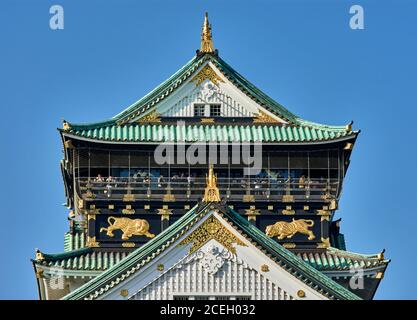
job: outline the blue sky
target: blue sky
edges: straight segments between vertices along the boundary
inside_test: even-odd
[[[67,209],[63,206],[64,192],[59,166],[62,155],[60,141],[56,128],[61,126],[61,117],[73,122],[89,122],[110,118],[155,87],[189,60],[199,46],[200,29],[204,12],[208,10],[213,29],[215,47],[219,49],[221,57],[261,89],[292,111],[305,119],[322,123],[343,125],[354,119],[354,128],[362,130],[354,150],[337,216],[342,218],[342,231],[346,237],[348,250],[363,253],[376,253],[386,247],[386,257],[393,259],[375,298],[380,299],[417,299],[417,279],[414,274],[417,258],[416,170],[412,168],[416,161],[415,123],[417,116],[417,3],[411,0],[383,1],[302,0],[292,1],[119,1],[81,1],[1,0],[0,5],[0,104],[2,115],[0,134],[2,181],[0,185],[1,242],[2,246],[0,269],[0,298],[37,299],[37,289],[31,262],[35,246],[48,253],[63,252],[63,235],[68,230]],[[65,30],[52,31],[49,27],[49,7],[54,4],[63,5],[65,12]],[[365,30],[349,29],[349,7],[354,4],[361,4],[365,11]]]

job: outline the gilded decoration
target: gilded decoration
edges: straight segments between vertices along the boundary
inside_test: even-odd
[[[304,298],[306,295],[304,291],[302,290],[298,290],[297,292],[297,296],[301,298]]]
[[[87,247],[99,247],[99,242],[96,241],[96,237],[95,236],[93,237],[88,236],[86,244]]]
[[[42,261],[44,260],[44,256],[42,252],[38,249],[37,248],[35,252],[36,254],[36,258],[34,258],[38,261]]]
[[[212,163],[209,168],[209,173],[206,177],[206,184],[205,193],[203,198],[203,202],[221,202],[219,190],[217,186],[217,177],[214,173],[213,167]]]
[[[218,86],[219,82],[224,82],[224,80],[220,77],[217,74],[212,68],[210,65],[206,64],[192,79],[193,80],[190,81],[195,82],[196,87],[203,83],[206,79],[207,80],[211,81],[214,85]]]
[[[293,202],[294,202],[294,196],[292,195],[283,195],[282,198],[282,202],[286,203]]]
[[[154,110],[139,119],[138,122],[139,123],[159,123],[161,122],[160,115],[156,110]]]
[[[262,272],[269,272],[269,266],[265,264],[261,265],[261,268],[260,268]]]
[[[286,249],[291,249],[296,248],[296,244],[294,243],[283,243],[283,245],[282,243],[283,247],[288,248]]]
[[[129,193],[125,194],[123,197],[123,201],[126,202],[131,202],[135,200],[135,196],[133,194]]]
[[[71,129],[71,125],[66,121],[64,119],[63,124],[63,130],[67,131]]]
[[[172,215],[172,210],[174,209],[163,208],[161,209],[157,209],[158,211],[158,213],[161,217],[161,221],[165,220],[169,220],[170,219],[170,215]]]
[[[213,239],[221,244],[228,250],[232,253],[236,253],[236,249],[233,245],[234,243],[241,246],[246,246],[242,241],[226,228],[215,218],[212,216],[205,221],[191,234],[179,244],[180,246],[192,243],[190,250],[190,254],[194,252],[210,240]]]
[[[208,18],[208,14],[206,11],[204,21],[202,29],[200,51],[204,53],[212,53],[214,52],[214,48],[211,31],[212,28],[210,23],[209,22]]]
[[[132,219],[124,217],[118,218],[111,216],[107,219],[109,226],[106,228],[102,227],[99,232],[106,232],[109,237],[114,237],[113,231],[117,230],[121,230],[123,233],[121,239],[123,240],[127,240],[134,235],[139,236],[143,235],[149,238],[155,237],[155,235],[149,232],[149,224],[146,220],[142,219]]]
[[[201,121],[201,123],[214,123],[215,121],[215,119],[213,118],[202,118]]]
[[[245,215],[248,216],[248,220],[251,221],[256,221],[256,216],[261,214],[259,209],[255,209],[255,207],[251,206],[250,209],[245,209]]]
[[[278,121],[272,117],[268,115],[264,112],[260,110],[259,111],[259,112],[255,117],[253,120],[254,123],[278,123]]]
[[[122,245],[122,247],[129,248],[135,247],[135,243],[133,242],[123,242]]]
[[[312,240],[315,239],[315,235],[309,228],[315,225],[313,220],[301,219],[295,220],[293,217],[292,222],[279,221],[272,225],[266,226],[265,232],[268,237],[277,237],[277,240],[290,239],[297,233],[308,235],[308,240]]]
[[[323,238],[322,236],[321,240],[321,244],[320,242],[317,246],[319,248],[326,248],[330,247],[330,242],[329,238]]]

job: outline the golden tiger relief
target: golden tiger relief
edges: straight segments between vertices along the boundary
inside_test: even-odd
[[[116,218],[111,216],[107,219],[109,226],[106,228],[101,228],[100,232],[106,231],[109,237],[114,237],[113,230],[120,230],[123,232],[122,236],[122,240],[127,240],[134,235],[140,236],[143,235],[149,238],[155,237],[155,235],[149,232],[149,224],[146,220],[142,219],[132,219],[124,217],[120,218]]]
[[[315,225],[313,220],[301,219],[295,220],[293,217],[292,222],[279,221],[272,225],[267,226],[265,232],[268,237],[274,237],[276,236],[278,240],[282,240],[286,238],[291,239],[296,233],[300,233],[308,235],[308,240],[312,240],[315,239],[314,234],[309,228]]]

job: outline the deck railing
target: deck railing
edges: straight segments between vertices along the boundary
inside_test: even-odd
[[[125,177],[103,178],[77,178],[76,181],[79,193],[84,199],[102,199],[121,200],[132,199],[139,200],[143,199],[172,201],[177,200],[198,200],[203,197],[206,184],[205,178],[199,177],[184,178],[146,177],[129,178]],[[221,197],[233,201],[264,201],[268,200],[279,201],[288,200],[292,201],[321,200],[325,197],[336,197],[339,184],[338,179],[278,178],[226,178],[218,177],[217,182]]]

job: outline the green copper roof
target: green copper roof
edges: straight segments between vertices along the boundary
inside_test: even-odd
[[[64,299],[94,299],[130,275],[139,270],[147,263],[155,258],[170,246],[174,244],[179,237],[192,227],[196,222],[207,214],[212,206],[237,230],[252,239],[254,244],[262,250],[278,263],[283,268],[322,294],[332,299],[360,299],[360,298],[338,284],[268,237],[262,232],[237,213],[227,207],[216,205],[218,204],[203,204],[205,205],[196,206],[164,231],[141,247],[137,249],[120,262],[76,290],[64,297]]]
[[[59,267],[70,270],[101,271],[107,270],[127,256],[130,252],[126,251],[102,251],[101,249],[86,248],[58,254],[44,254],[45,259],[38,262],[41,265],[52,267]],[[366,255],[348,252],[334,248],[329,248],[326,251],[314,252],[310,250],[303,252],[297,252],[296,255],[318,270],[323,271],[339,271],[350,270],[351,267],[360,267],[364,269],[372,268],[380,266],[384,266],[389,263],[389,260],[381,259],[376,255]]]
[[[101,122],[86,124],[69,124],[71,129],[69,132],[80,136],[88,137],[92,139],[122,141],[144,141],[154,139],[161,142],[162,136],[168,137],[177,134],[170,129],[170,125],[145,126],[133,125],[123,125],[140,116],[145,115],[160,102],[165,99],[181,85],[193,76],[196,70],[207,61],[211,61],[223,74],[227,78],[249,97],[266,109],[287,121],[289,125],[285,127],[276,125],[258,126],[251,130],[248,126],[224,126],[218,125],[209,127],[203,126],[186,126],[185,131],[194,133],[186,137],[193,142],[205,130],[210,130],[210,134],[226,135],[231,131],[249,131],[249,135],[256,137],[257,132],[267,140],[279,142],[284,141],[304,141],[329,140],[355,133],[343,126],[329,126],[303,120],[272,99],[251,83],[215,54],[206,53],[202,55],[197,55],[178,71],[156,88],[139,100],[111,119]],[[242,133],[232,134],[231,140],[237,134],[236,140],[243,137]],[[221,139],[217,137],[209,140]]]
[[[194,142],[198,141],[203,142],[252,142],[275,143],[296,142],[300,143],[305,142],[321,142],[335,140],[347,137],[352,137],[357,134],[351,131],[330,129],[321,129],[309,127],[301,127],[274,125],[210,125],[206,124],[188,125],[148,124],[128,124],[123,126],[114,125],[94,128],[94,129],[73,128],[66,132],[77,136],[90,139],[106,141],[133,142]]]
[[[106,270],[118,263],[129,254],[128,252],[112,251],[95,251],[90,248],[85,248],[87,249],[75,250],[70,254],[52,255],[47,255],[44,260],[40,261],[39,264],[50,267],[59,267],[68,270],[100,271]]]
[[[386,266],[389,262],[389,260],[379,258],[378,255],[365,255],[353,253],[336,249],[337,248],[329,248],[324,252],[298,252],[297,256],[320,271],[334,271],[349,270],[352,268],[358,268],[367,269],[382,266]]]

